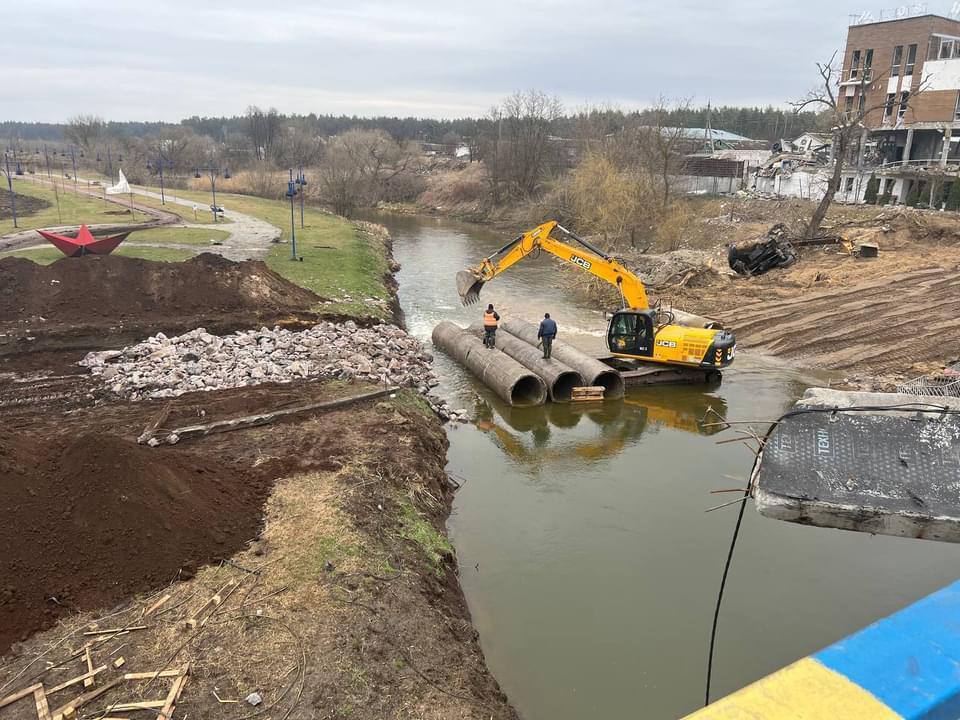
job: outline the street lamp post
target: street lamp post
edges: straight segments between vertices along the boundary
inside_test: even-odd
[[[76,155],[75,146],[71,146],[71,154],[75,195],[78,194],[77,181]]]
[[[291,260],[297,260],[295,225],[295,217],[294,202],[297,192],[297,185],[293,177],[293,172],[290,168],[289,175],[288,188],[285,196],[290,197],[291,219]]]
[[[296,182],[299,187],[300,197],[300,208],[301,228],[305,228],[304,219],[304,209],[305,187],[307,183],[302,165],[299,168],[299,173]]]
[[[13,227],[18,229],[18,223],[17,219],[15,194],[13,189],[9,161],[9,153],[5,149],[4,154],[5,171],[7,178],[8,188],[11,200],[11,204],[13,221]]]
[[[198,179],[201,178],[201,171],[207,172],[211,182],[212,200],[211,210],[212,210],[214,222],[217,223],[219,210],[216,200],[216,193],[215,186],[217,177],[222,173],[219,167],[211,166],[195,168],[194,178]],[[229,179],[231,176],[229,168],[225,168],[222,172],[224,179]]]
[[[165,206],[164,172],[164,168],[167,167],[172,169],[174,163],[163,156],[162,152],[158,152],[156,160],[147,162],[147,170],[154,170],[158,173],[160,184],[161,204]]]

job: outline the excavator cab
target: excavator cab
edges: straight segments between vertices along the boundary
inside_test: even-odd
[[[635,357],[652,357],[654,338],[654,309],[637,310],[629,309],[623,309],[615,312],[612,316],[608,325],[607,344],[609,350],[614,354]]]
[[[695,328],[672,324],[672,311],[662,310],[658,305],[647,309],[621,309],[613,313],[608,327],[607,345],[613,356],[657,362],[719,369],[731,365],[735,354],[735,338],[728,330]]]

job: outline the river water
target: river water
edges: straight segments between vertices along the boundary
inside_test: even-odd
[[[448,528],[458,553],[462,585],[490,668],[525,720],[561,720],[577,718],[675,718],[694,710],[703,703],[706,657],[714,603],[736,516],[736,505],[705,514],[706,509],[737,497],[709,491],[744,486],[753,456],[741,443],[716,444],[734,434],[708,426],[703,420],[709,408],[733,421],[777,418],[817,378],[742,352],[717,387],[665,387],[630,391],[624,401],[583,408],[556,406],[518,410],[506,407],[439,351],[435,352],[442,392],[455,404],[470,409],[479,419],[477,425],[450,428],[449,470],[465,484],[456,497]],[[828,644],[956,579],[960,564],[951,545],[798,526],[765,519],[748,506],[721,613],[712,697],[724,695]],[[410,331],[427,342],[434,324],[445,318],[463,324],[478,321],[482,306],[460,307],[454,284],[455,272],[479,261],[509,239],[481,228],[433,219],[378,216],[393,235],[401,301]],[[604,315],[560,288],[550,258],[530,258],[483,288],[482,302],[494,302],[502,316],[536,321],[548,310],[560,325],[560,337],[589,351],[603,351]]]

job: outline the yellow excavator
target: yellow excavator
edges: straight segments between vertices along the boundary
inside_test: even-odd
[[[607,332],[607,345],[614,357],[678,366],[719,369],[730,365],[735,355],[735,336],[714,321],[677,310],[664,309],[659,302],[651,307],[643,284],[635,274],[623,267],[620,262],[583,238],[553,221],[549,221],[519,236],[480,263],[478,267],[457,272],[457,287],[463,303],[467,305],[477,302],[482,286],[530,254],[543,250],[616,286],[621,294],[622,308],[612,313]],[[582,250],[551,236],[555,230],[579,244]]]

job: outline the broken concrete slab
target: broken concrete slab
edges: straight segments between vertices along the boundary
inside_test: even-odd
[[[960,542],[960,398],[918,398],[892,393],[843,392],[817,388],[810,390],[770,433],[755,467],[757,509],[764,516],[790,522],[871,533]]]

